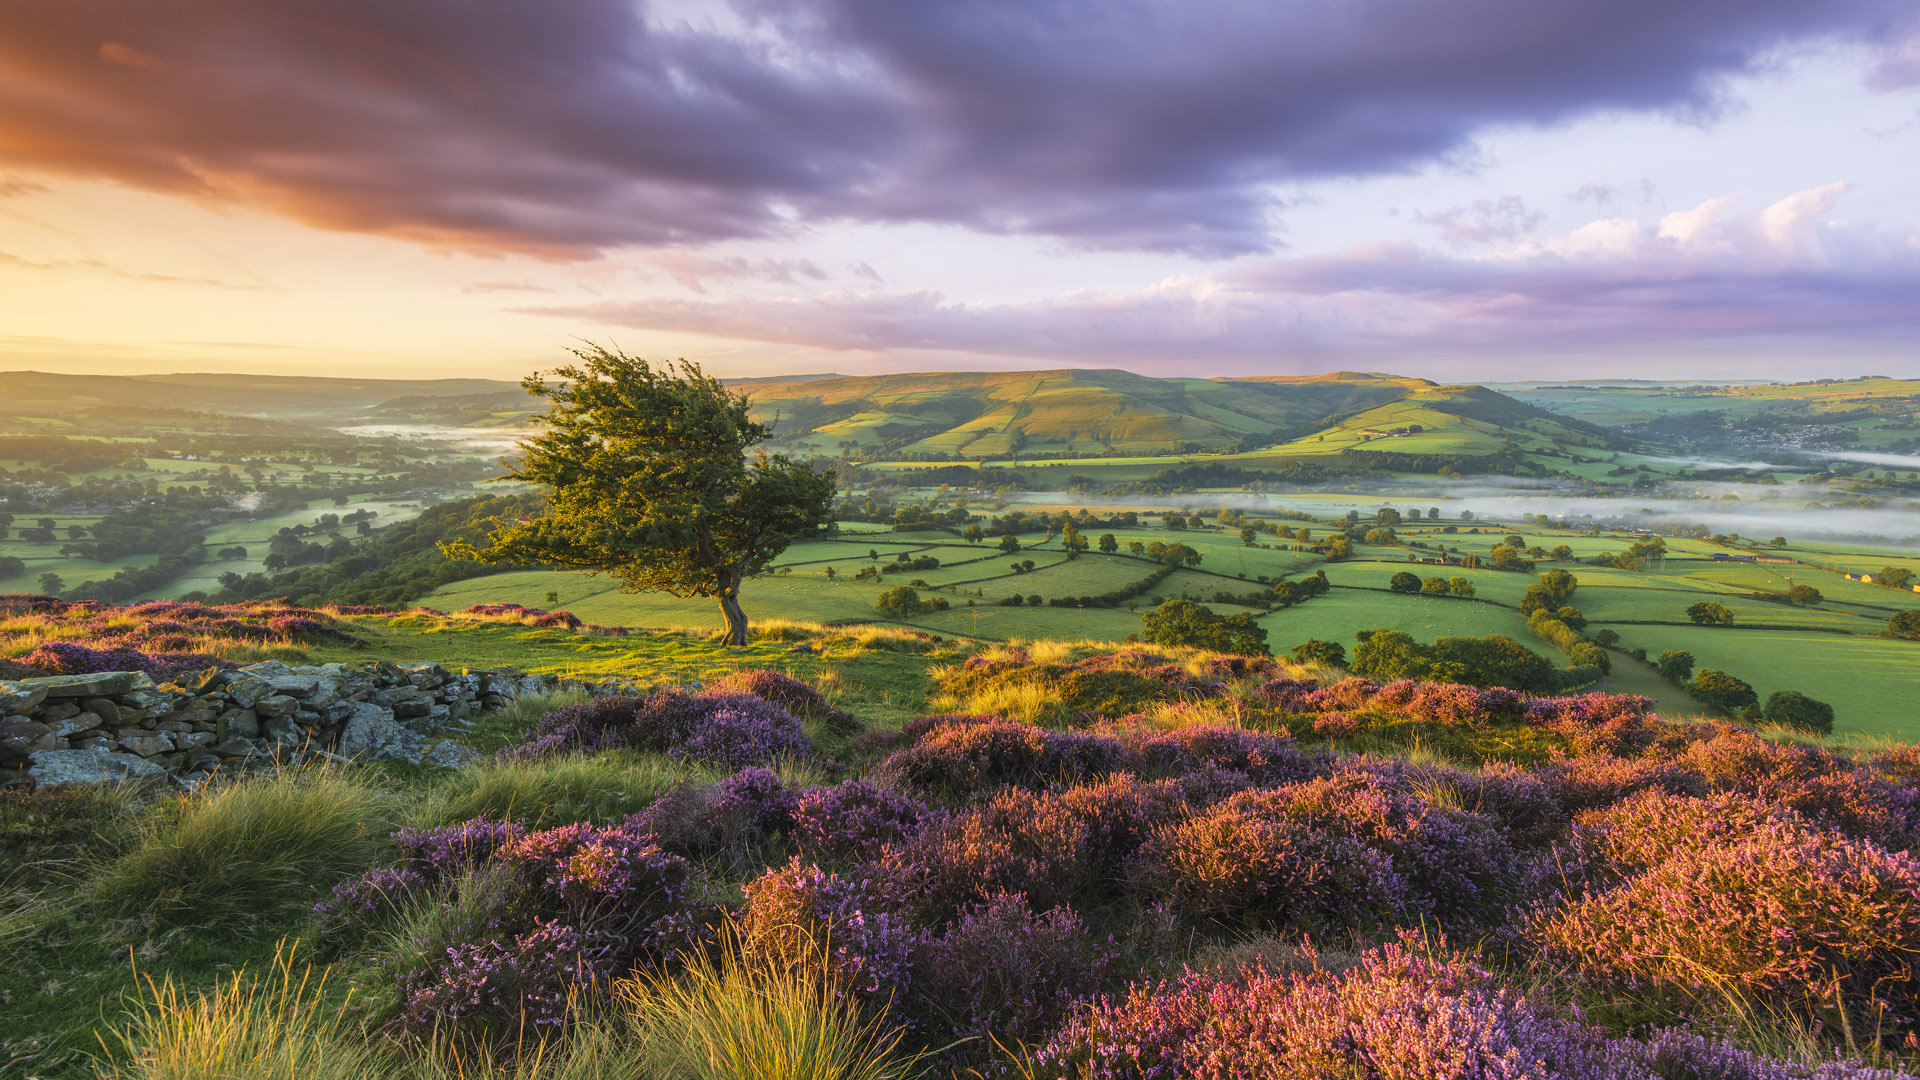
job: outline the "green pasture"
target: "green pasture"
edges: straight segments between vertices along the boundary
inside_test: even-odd
[[[1835,706],[1837,732],[1890,737],[1908,741],[1920,740],[1920,643],[1877,637],[1848,636],[1810,631],[1696,627],[1689,625],[1611,625],[1621,635],[1623,647],[1643,647],[1656,658],[1662,650],[1686,650],[1696,657],[1696,669],[1715,668],[1727,671],[1753,685],[1762,699],[1775,690],[1794,689]]]

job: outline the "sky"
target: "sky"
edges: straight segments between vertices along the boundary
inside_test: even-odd
[[[237,371],[312,375],[512,378],[560,363],[584,339],[648,357],[685,356],[724,376],[1100,366],[1184,376],[1374,370],[1464,382],[1564,378],[1787,378],[1920,372],[1920,9],[1909,0],[1013,0],[673,0],[196,0],[10,0],[0,7],[0,369],[87,372]]]

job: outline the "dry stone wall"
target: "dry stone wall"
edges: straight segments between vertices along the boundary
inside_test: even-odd
[[[294,666],[271,661],[229,670],[209,670],[173,683],[157,684],[142,672],[109,672],[0,682],[0,770],[22,770],[40,784],[107,782],[173,776],[188,786],[214,773],[311,760],[428,762],[455,768],[478,756],[469,746],[444,736],[467,725],[478,712],[508,706],[521,697],[573,689],[595,694],[635,691],[617,683],[587,684],[505,668],[453,671],[437,663]]]

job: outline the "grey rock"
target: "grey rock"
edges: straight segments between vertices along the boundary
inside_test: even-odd
[[[137,690],[152,689],[155,684],[144,672],[108,672],[77,675],[57,676],[19,680],[22,686],[44,688],[46,698],[118,697]]]
[[[293,749],[303,746],[308,740],[307,734],[291,716],[270,717],[265,723],[265,736],[275,746],[282,749]]]
[[[138,735],[120,738],[120,744],[123,750],[148,758],[173,751],[176,746],[171,736],[163,732],[145,732]]]
[[[263,679],[244,678],[227,685],[226,692],[230,699],[240,707],[252,709],[262,699],[272,695],[273,687]]]
[[[84,750],[113,750],[118,746],[111,740],[101,736],[100,732],[91,732],[86,735],[70,739],[70,748]]]
[[[175,720],[160,720],[154,726],[156,730],[176,733],[189,732],[195,730],[195,725]]]
[[[210,751],[223,757],[246,757],[251,756],[259,752],[259,748],[250,740],[243,738],[232,737],[209,747]]]
[[[270,660],[243,666],[240,671],[250,676],[261,679],[270,679],[294,674],[294,669],[282,661]]]
[[[68,739],[48,733],[40,736],[28,745],[29,753],[41,751],[64,749],[70,748],[71,744]]]
[[[52,733],[59,736],[71,736],[103,727],[104,717],[91,711],[86,711],[48,722],[48,725]]]
[[[43,751],[33,755],[28,774],[39,784],[45,786],[73,783],[103,783],[155,779],[166,776],[166,769],[134,754],[70,749]]]
[[[47,697],[46,688],[39,686],[32,686],[12,681],[0,680],[0,716],[25,713],[41,704]]]
[[[215,741],[215,734],[206,732],[188,732],[173,734],[173,741],[176,748],[188,751],[196,750],[212,746]]]
[[[480,760],[482,755],[471,747],[453,740],[442,740],[429,747],[424,755],[424,760],[429,763],[447,768],[461,768]]]
[[[37,718],[45,722],[52,722],[69,718],[78,715],[82,710],[79,705],[71,701],[63,700],[46,702],[36,713]]]
[[[288,674],[271,677],[266,680],[275,693],[301,698],[312,697],[320,688],[320,679],[310,675]]]
[[[275,694],[261,698],[252,705],[253,710],[262,717],[276,717],[292,715],[299,709],[299,702],[291,696]]]
[[[121,711],[119,706],[111,700],[104,698],[96,697],[86,699],[81,703],[86,711],[97,715],[105,725],[111,727],[121,725]]]
[[[347,721],[339,740],[338,753],[344,757],[364,761],[400,761],[410,764],[419,764],[423,748],[419,735],[398,723],[389,710],[367,703],[355,705],[354,713]]]
[[[235,708],[227,711],[218,718],[217,723],[229,736],[237,736],[249,738],[258,738],[261,732],[260,724],[257,714],[247,709]]]

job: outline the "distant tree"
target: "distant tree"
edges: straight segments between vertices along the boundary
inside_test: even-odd
[[[1695,625],[1730,625],[1733,621],[1733,614],[1725,605],[1710,601],[1701,601],[1691,605],[1686,610],[1686,614]]]
[[[944,597],[934,596],[923,598],[916,589],[910,586],[902,585],[883,591],[876,599],[875,605],[878,610],[896,618],[907,618],[923,613],[948,609],[949,603]]]
[[[1758,703],[1757,695],[1750,685],[1730,674],[1716,669],[1703,669],[1692,681],[1688,689],[1696,699],[1729,713],[1735,713],[1746,707]]]
[[[1465,597],[1472,598],[1475,594],[1475,587],[1472,580],[1464,576],[1454,576],[1448,579],[1449,592],[1456,597]]]
[[[1470,511],[1462,510],[1458,516],[1461,521],[1466,522],[1470,522],[1476,520],[1476,516]]]
[[[1364,542],[1370,545],[1379,546],[1389,546],[1397,543],[1397,536],[1393,529],[1382,527],[1367,530],[1364,535]]]
[[[545,595],[545,602],[551,605],[557,605],[559,602],[559,593],[555,590],[549,590]]]
[[[349,495],[341,494],[335,494],[331,500],[333,505],[343,507],[349,505],[350,501]]]
[[[1896,613],[1890,618],[1885,632],[1886,636],[1910,640],[1920,640],[1920,609],[1910,609]]]
[[[1392,575],[1390,582],[1390,589],[1395,592],[1404,593],[1416,593],[1421,591],[1421,578],[1403,570]]]
[[[1788,601],[1794,604],[1810,606],[1821,603],[1824,598],[1821,592],[1815,587],[1803,584],[1797,584],[1790,587],[1787,593]]]
[[[1102,533],[1098,539],[1097,548],[1102,554],[1115,554],[1119,549],[1119,542],[1113,533]]]
[[[1693,655],[1687,651],[1666,650],[1661,653],[1655,665],[1657,671],[1663,676],[1678,683],[1687,683],[1691,678],[1695,661]]]
[[[49,517],[43,517],[36,520],[37,527],[44,530],[51,531],[57,527],[57,522],[55,518]]]
[[[1770,540],[1770,545],[1775,548],[1783,548],[1787,546],[1787,539],[1783,536],[1775,536]]]
[[[1170,513],[1165,516],[1165,527],[1170,530],[1180,531],[1186,529],[1187,525],[1186,517],[1183,515]]]
[[[1584,629],[1588,623],[1583,614],[1579,609],[1569,606],[1564,606],[1554,610],[1553,617],[1576,631]]]
[[[1914,582],[1914,572],[1906,568],[1889,566],[1882,569],[1879,573],[1874,575],[1874,582],[1897,589],[1907,588]]]
[[[962,532],[963,538],[970,543],[977,544],[983,539],[984,533],[980,525],[976,522],[968,524]]]
[[[1335,642],[1327,642],[1316,639],[1311,639],[1294,647],[1290,652],[1291,659],[1298,664],[1315,664],[1331,667],[1343,667],[1347,661],[1343,644]]]
[[[1327,558],[1331,561],[1345,560],[1351,556],[1351,545],[1345,536],[1335,536],[1329,540],[1325,552]]]
[[[1142,639],[1150,643],[1171,646],[1189,646],[1242,655],[1269,655],[1266,630],[1257,624],[1249,612],[1223,617],[1209,608],[1179,599],[1164,602],[1142,617]]]
[[[1090,543],[1081,532],[1074,526],[1070,524],[1064,527],[1062,538],[1062,547],[1068,554],[1069,558],[1075,557],[1089,549]]]
[[[1421,520],[1422,512],[1419,508],[1410,508],[1406,513],[1407,519],[1411,521],[1417,521]]]
[[[1248,527],[1243,527],[1239,532],[1239,536],[1243,546],[1251,547],[1255,545],[1257,541],[1258,534],[1255,529]]]
[[[1044,602],[1044,597],[1039,594],[1030,594],[1027,598],[1027,602],[1028,606],[1041,606]]]
[[[50,571],[41,574],[38,580],[40,591],[43,594],[56,596],[65,589],[65,582],[59,574]]]
[[[828,580],[832,580],[836,578],[836,570],[831,564],[825,568],[824,575]]]
[[[1780,690],[1769,695],[1762,710],[1762,717],[1769,722],[1808,730],[1829,735],[1833,729],[1835,714],[1832,706],[1793,690]]]
[[[771,436],[771,428],[750,418],[750,399],[685,361],[657,365],[597,346],[574,352],[582,363],[559,368],[551,385],[536,373],[522,382],[528,393],[552,403],[535,421],[544,430],[522,442],[522,456],[499,479],[545,487],[547,513],[496,529],[485,549],[460,541],[441,549],[450,557],[497,563],[540,563],[615,575],[622,591],[655,591],[716,599],[726,622],[725,642],[744,646],[749,624],[738,599],[743,580],[762,571],[796,539],[824,534],[832,525],[833,472],[817,472],[784,456],[749,452]]]
[[[0,556],[0,579],[13,578],[23,576],[27,569],[25,562],[21,558],[14,556]]]
[[[1145,553],[1145,543],[1139,540],[1131,540],[1127,542],[1127,549],[1132,554],[1139,555]]]
[[[1021,550],[1021,544],[1015,535],[1010,533],[1002,536],[998,547],[1002,552],[1011,554]]]
[[[1570,546],[1564,544],[1560,544],[1551,549],[1550,556],[1557,561],[1570,561],[1574,559],[1574,553]]]
[[[1436,506],[1428,508],[1428,519],[1437,521],[1441,518],[1440,508]]]
[[[1384,527],[1391,527],[1400,524],[1402,520],[1402,515],[1398,509],[1390,507],[1382,507],[1376,512],[1375,519],[1377,525]]]
[[[1593,639],[1602,646],[1610,648],[1616,646],[1620,640],[1620,635],[1615,631],[1609,628],[1602,628],[1592,635]]]
[[[1451,595],[1450,587],[1448,579],[1438,576],[1432,576],[1423,580],[1420,585],[1420,592],[1427,595]]]

